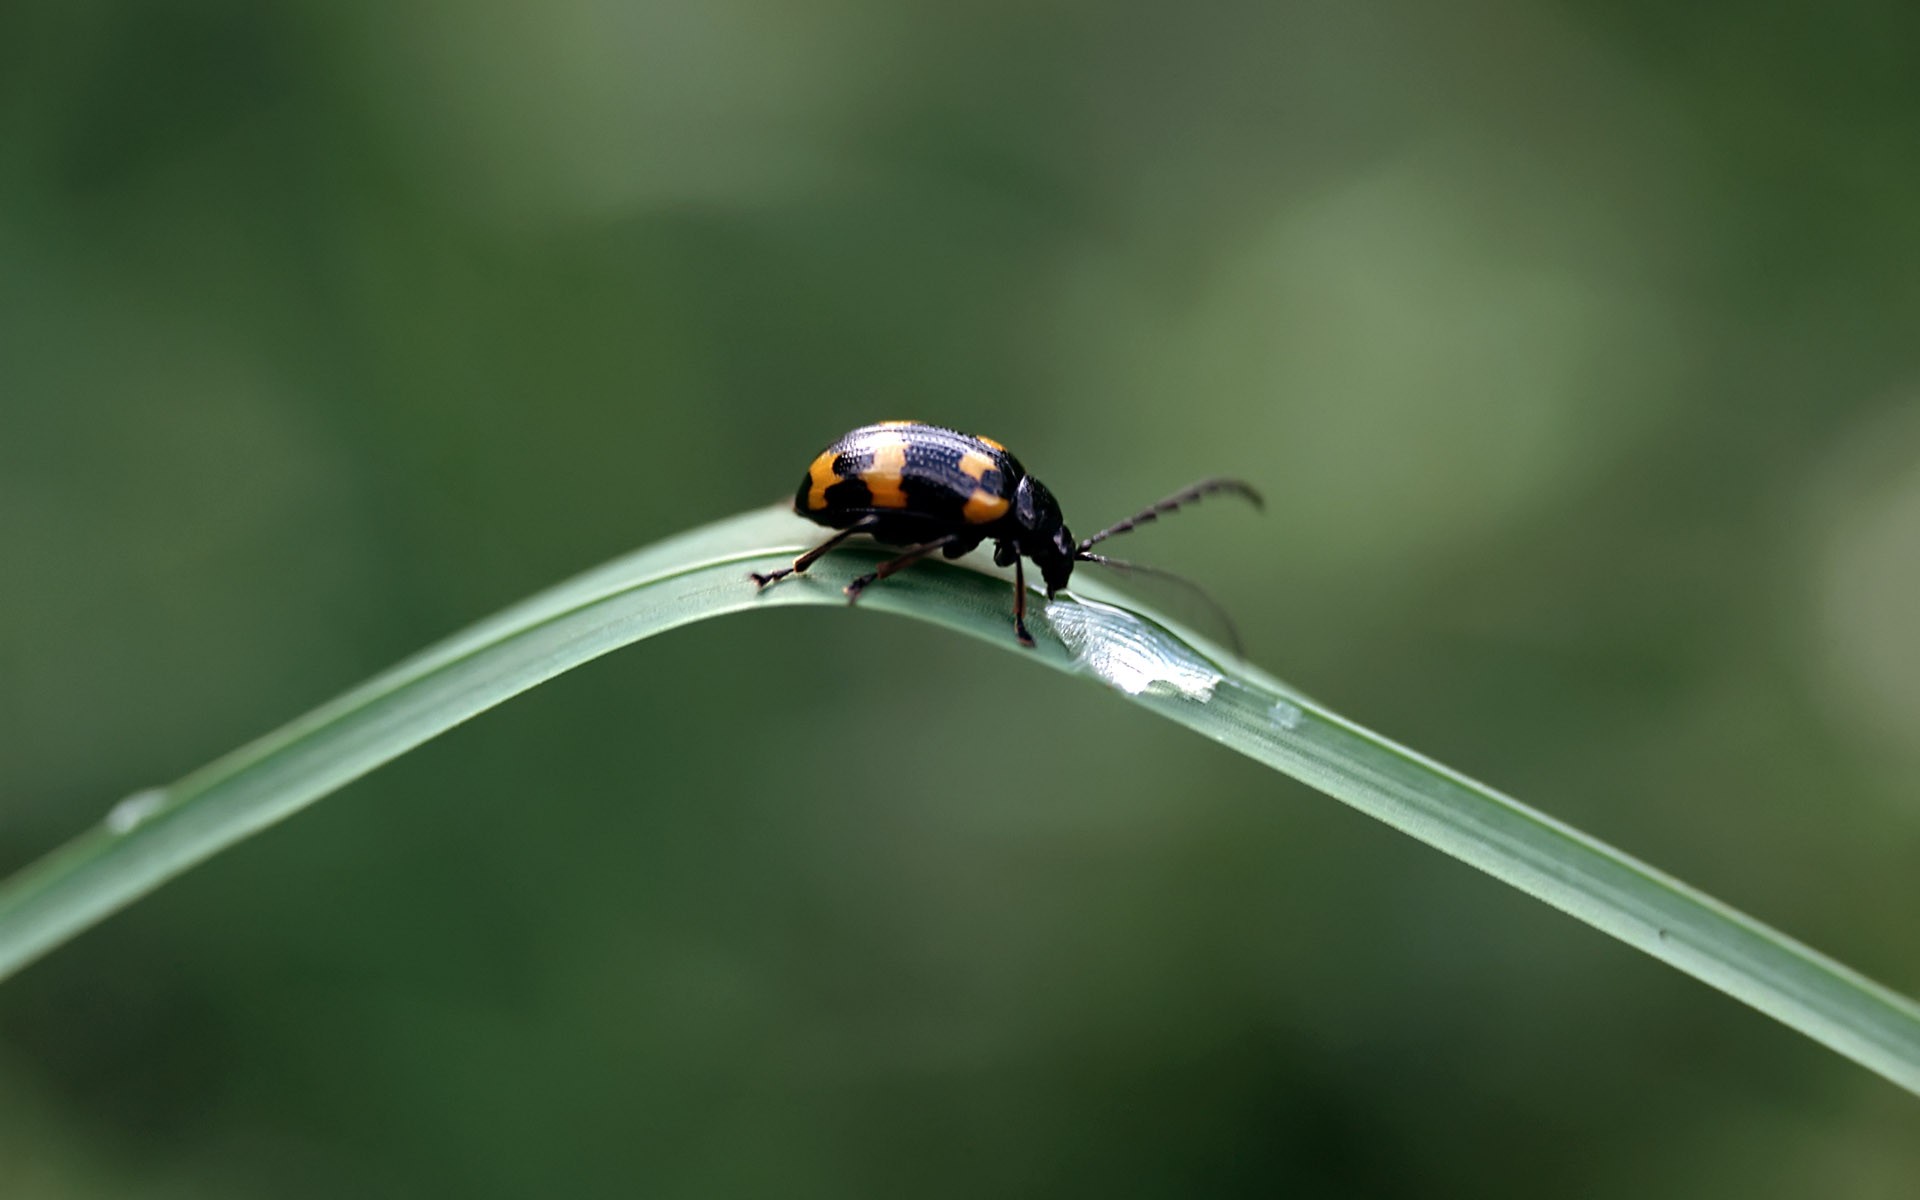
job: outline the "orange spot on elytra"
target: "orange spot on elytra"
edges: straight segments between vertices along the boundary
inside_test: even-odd
[[[834,471],[835,452],[829,450],[821,454],[814,460],[809,469],[810,488],[808,498],[809,511],[818,511],[826,507],[826,490],[835,484],[843,481],[843,477]]]
[[[959,469],[977,482],[984,480],[987,471],[994,469],[994,463],[991,457],[978,451],[969,450],[963,453],[958,463]]]
[[[1009,507],[1009,502],[1004,498],[993,496],[981,489],[976,489],[968,499],[963,509],[963,517],[968,523],[979,524],[989,523],[1005,515]]]
[[[873,447],[873,464],[859,475],[870,491],[872,505],[877,508],[904,509],[910,503],[902,487],[908,449],[903,441]]]

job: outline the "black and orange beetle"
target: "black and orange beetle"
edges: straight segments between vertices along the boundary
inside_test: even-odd
[[[801,572],[846,538],[862,533],[881,543],[908,549],[846,586],[850,604],[868,586],[936,551],[953,560],[992,539],[996,566],[1014,566],[1014,628],[1021,645],[1034,645],[1025,623],[1026,590],[1022,557],[1031,558],[1043,577],[1049,599],[1066,586],[1078,561],[1169,574],[1087,552],[1092,546],[1214,492],[1233,492],[1260,506],[1261,498],[1246,482],[1217,477],[1198,482],[1076,543],[1051,492],[997,441],[933,425],[897,420],[864,426],[847,433],[816,456],[794,497],[797,514],[839,531],[780,570],[749,576],[760,588]]]

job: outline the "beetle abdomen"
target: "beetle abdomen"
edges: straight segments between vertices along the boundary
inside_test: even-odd
[[[936,426],[910,422],[890,422],[856,428],[817,455],[795,494],[796,512],[828,527],[841,528],[877,516],[890,528],[909,530],[920,525],[989,527],[1008,514],[1015,488],[1024,472],[1018,461],[996,442]]]

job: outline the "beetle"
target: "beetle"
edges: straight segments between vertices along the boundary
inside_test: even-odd
[[[953,560],[992,540],[995,565],[1014,568],[1014,630],[1020,645],[1034,646],[1025,621],[1027,592],[1023,559],[1031,559],[1041,574],[1049,600],[1066,587],[1077,563],[1086,562],[1148,572],[1188,583],[1176,575],[1090,553],[1091,547],[1216,491],[1238,494],[1260,508],[1263,500],[1248,483],[1228,478],[1209,478],[1198,482],[1085,539],[1076,542],[1051,491],[998,441],[934,425],[908,421],[889,421],[855,428],[816,455],[795,492],[793,506],[798,515],[838,531],[779,570],[748,576],[760,588],[805,571],[824,554],[857,533],[906,551],[847,584],[845,593],[852,604],[868,586],[937,551]]]

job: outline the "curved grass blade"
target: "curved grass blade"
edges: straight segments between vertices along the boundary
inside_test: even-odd
[[[1103,601],[1096,585],[1048,604],[1032,628],[1038,648],[1019,650],[1009,634],[1005,580],[954,565],[928,563],[868,592],[861,604],[945,625],[1060,670],[1089,674],[1156,712],[1352,805],[1724,991],[1906,1088],[1920,1094],[1920,1006],[1661,872],[1344,719],[1176,627]],[[758,594],[745,574],[778,566],[817,532],[783,510],[765,510],[722,521],[625,556],[483,621],[283,728],[170,785],[123,800],[101,825],[0,884],[0,979],[184,870],[474,715],[600,654],[689,622],[766,605],[841,604],[840,586],[875,557],[851,547],[820,562],[810,576]]]

